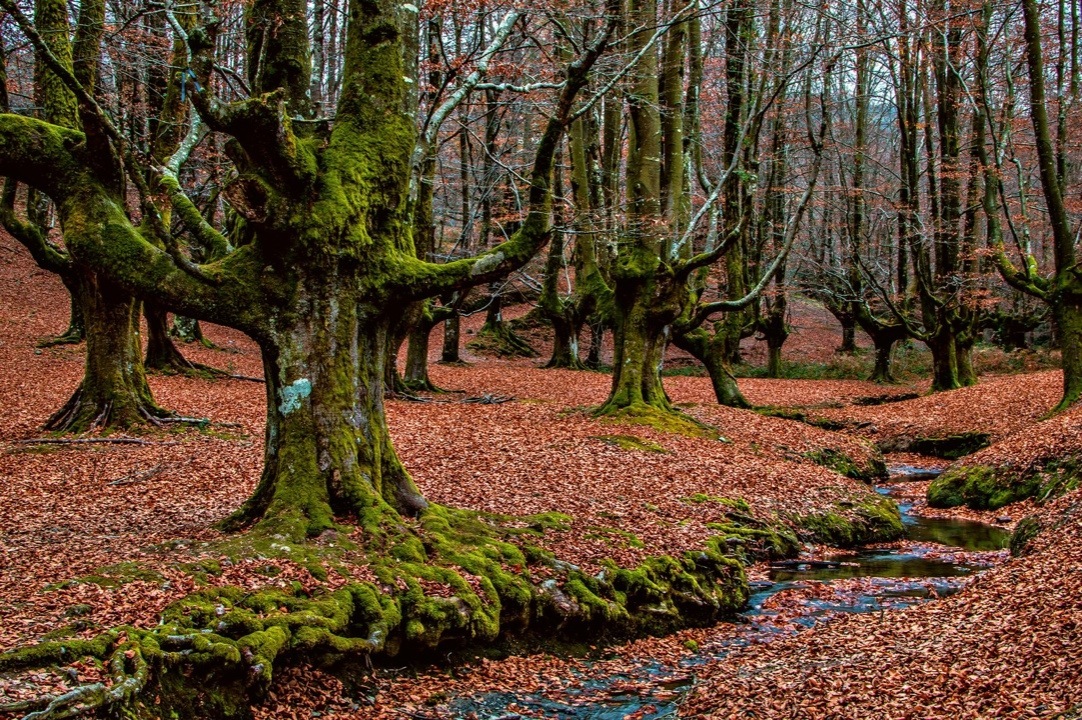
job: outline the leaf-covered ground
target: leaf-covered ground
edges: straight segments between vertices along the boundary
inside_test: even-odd
[[[796,408],[851,422],[852,433],[831,432],[805,423],[718,407],[705,377],[666,377],[666,389],[688,414],[719,429],[719,439],[695,438],[595,420],[584,410],[604,399],[610,379],[604,374],[537,369],[534,362],[479,358],[466,352],[470,367],[432,366],[434,382],[456,392],[433,396],[429,402],[389,401],[387,410],[396,447],[427,498],[452,506],[519,514],[556,510],[573,517],[569,529],[547,533],[542,543],[564,560],[592,569],[605,557],[631,567],[645,556],[699,548],[725,508],[708,498],[743,498],[760,518],[809,514],[868,492],[868,486],[816,464],[807,455],[828,447],[866,463],[871,442],[882,436],[988,431],[998,442],[983,452],[1003,462],[1080,449],[1082,438],[1076,413],[1034,427],[1035,420],[1055,400],[1056,373],[986,379],[976,389],[872,406],[853,404],[865,398],[919,391],[853,381],[741,380],[741,387],[752,403]],[[194,589],[190,564],[206,560],[202,544],[223,538],[213,526],[241,503],[259,479],[265,400],[263,386],[246,380],[154,376],[150,380],[158,403],[185,416],[211,418],[209,427],[146,434],[142,444],[34,443],[42,423],[73,391],[82,375],[82,347],[35,348],[37,341],[64,331],[68,304],[57,279],[35,268],[9,238],[0,236],[0,506],[0,649],[32,642],[63,626],[85,635],[116,624],[155,625],[160,609]],[[1026,703],[1063,704],[1060,676],[1082,676],[1078,662],[1080,589],[1077,534],[1059,533],[1026,561],[1012,561],[950,602],[953,609],[972,606],[981,623],[959,623],[958,640],[991,637],[992,630],[1038,624],[1046,611],[1057,625],[1030,644],[1011,637],[1001,647],[1018,649],[1014,667],[1032,667],[1037,679],[1022,697]],[[258,711],[265,717],[390,717],[437,712],[442,698],[468,691],[564,683],[573,661],[533,656],[420,675],[381,672],[368,682],[376,705],[355,689],[345,692],[331,676],[300,668],[283,677],[270,701]],[[942,601],[914,611],[836,623],[749,651],[748,662],[783,668],[805,656],[829,664],[832,652],[842,652],[849,625],[863,633],[850,649],[870,655],[895,648],[900,662],[914,662],[910,644],[935,633]],[[343,582],[335,573],[319,581],[283,554],[241,561],[202,581],[254,586],[295,581],[312,588]],[[261,375],[259,356],[251,341],[225,328],[207,327],[218,349],[182,345],[189,358],[244,376]],[[687,707],[706,712],[737,692],[752,701],[777,681],[765,671],[743,680],[741,652],[728,668],[711,669],[708,688]],[[724,642],[731,625],[630,644],[614,651],[613,668],[648,658],[682,657],[691,640],[702,646]],[[907,675],[878,660],[850,669],[863,679],[841,678],[853,687],[877,687],[883,695],[904,694]],[[0,686],[0,702],[63,687],[71,678],[41,674],[34,688]],[[997,645],[973,641],[973,671],[998,667],[988,656]],[[1032,607],[992,616],[1005,597]],[[460,402],[482,396],[514,398],[498,404]],[[1056,632],[1074,642],[1072,654],[1069,645],[1048,644]],[[790,703],[777,717],[801,716]],[[93,668],[83,669],[79,681],[94,679]],[[467,334],[481,323],[477,315],[467,322]],[[936,652],[955,652],[945,639]],[[1045,590],[1061,588],[1056,601]],[[928,655],[931,668],[943,658]]]

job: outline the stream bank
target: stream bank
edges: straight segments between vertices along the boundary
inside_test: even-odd
[[[1003,528],[963,519],[924,517],[912,514],[913,506],[899,490],[906,482],[930,480],[935,471],[914,472],[902,467],[877,491],[884,495],[897,498],[908,533],[907,540],[863,547],[853,551],[811,551],[794,560],[749,567],[753,595],[736,621],[699,631],[702,640],[688,639],[684,646],[691,652],[675,661],[656,659],[643,652],[634,657],[620,657],[615,654],[574,662],[562,677],[547,676],[541,686],[516,692],[500,691],[455,698],[445,705],[450,716],[486,719],[542,716],[587,720],[653,719],[674,716],[688,691],[694,686],[696,672],[749,646],[784,637],[844,614],[882,613],[954,594],[982,571],[1006,559],[1010,533]]]

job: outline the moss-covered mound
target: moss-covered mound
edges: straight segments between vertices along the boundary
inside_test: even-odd
[[[1082,474],[1082,461],[1077,457],[1050,460],[1020,469],[977,464],[959,466],[950,469],[932,482],[928,489],[927,499],[930,506],[946,508],[964,505],[976,510],[993,510],[1015,502],[1031,498],[1042,502],[1079,486],[1079,479]]]
[[[869,496],[836,503],[831,510],[795,517],[794,521],[803,540],[839,547],[849,547],[869,543],[890,541],[904,536],[905,531],[897,504],[888,498],[877,495]]]
[[[844,476],[868,482],[887,477],[888,473],[886,465],[880,453],[873,449],[864,461],[860,461],[840,450],[833,448],[824,448],[804,453],[804,457],[819,465],[826,467]]]

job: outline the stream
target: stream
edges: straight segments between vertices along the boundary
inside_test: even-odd
[[[536,692],[496,692],[456,698],[448,706],[453,716],[489,720],[539,716],[572,720],[622,720],[628,716],[645,719],[674,718],[682,696],[693,686],[695,669],[750,644],[764,642],[845,613],[869,613],[904,607],[957,592],[971,577],[1003,558],[999,551],[1008,546],[1011,534],[1002,528],[970,521],[920,517],[910,514],[912,503],[899,503],[909,538],[905,541],[874,546],[813,560],[801,559],[771,564],[766,577],[752,581],[748,608],[739,615],[735,623],[718,627],[719,637],[673,665],[646,658],[621,663],[619,672],[608,667],[605,660],[584,660],[576,664],[560,687]],[[900,482],[928,479],[935,472],[915,468],[892,468],[889,482],[875,490],[890,497]]]

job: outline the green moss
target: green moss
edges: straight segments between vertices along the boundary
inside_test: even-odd
[[[602,435],[593,437],[607,444],[624,450],[657,453],[667,453],[666,449],[662,446],[651,441],[631,435]]]
[[[967,432],[941,437],[918,437],[909,442],[904,449],[910,452],[937,457],[950,460],[956,460],[986,447],[991,443],[991,434],[980,432]]]
[[[837,502],[831,510],[797,517],[793,519],[807,540],[837,547],[850,547],[867,543],[889,541],[903,536],[905,531],[897,504],[888,498],[875,495],[856,500]]]
[[[696,493],[692,495],[681,499],[682,501],[695,504],[710,503],[722,504],[745,513],[750,512],[750,507],[746,500],[739,498],[735,499],[719,496],[715,496],[702,493]]]
[[[833,448],[825,448],[804,453],[803,456],[816,464],[830,469],[847,477],[868,482],[887,476],[886,464],[877,452],[869,458],[867,462],[862,464],[843,452]]]
[[[662,432],[672,433],[690,437],[718,439],[719,435],[717,429],[676,410],[665,410],[643,403],[615,409],[602,409],[594,412],[596,416],[615,423],[646,426]]]
[[[645,548],[645,545],[639,537],[633,533],[626,531],[613,528],[599,527],[591,527],[589,531],[584,535],[584,539],[600,539],[613,544],[614,539],[616,544],[638,549]]]
[[[935,479],[929,486],[927,493],[928,503],[934,507],[954,507],[963,505],[980,510],[993,510],[1024,499],[1033,498],[1041,502],[1064,493],[1079,486],[1082,475],[1082,464],[1076,456],[1048,461],[1027,467],[1021,472],[1012,468],[998,468],[985,465],[965,465],[952,468]]]
[[[1031,516],[1025,518],[1019,522],[1011,536],[1009,548],[1012,556],[1018,557],[1026,553],[1031,542],[1039,535],[1042,530],[1041,522],[1035,517]]]
[[[160,583],[164,581],[164,577],[156,571],[150,570],[134,562],[125,562],[99,568],[92,574],[78,578],[75,582],[94,584],[107,588],[115,588],[133,582],[140,581]]]

